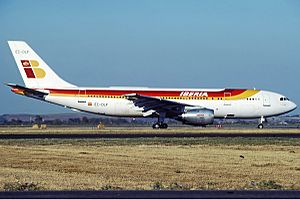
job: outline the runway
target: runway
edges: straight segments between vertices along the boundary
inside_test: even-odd
[[[180,132],[172,133],[126,133],[78,133],[74,134],[66,133],[63,134],[59,133],[43,133],[39,134],[31,133],[18,134],[14,133],[10,134],[11,133],[0,134],[0,139],[84,139],[111,138],[192,138],[215,137],[222,137],[233,138],[238,137],[249,138],[253,137],[254,138],[260,138],[264,137],[271,138],[300,138],[300,134],[292,133],[273,132],[271,133],[223,133],[219,132],[201,133],[182,133]]]

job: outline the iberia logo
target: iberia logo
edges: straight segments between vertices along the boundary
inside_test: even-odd
[[[27,78],[44,78],[46,75],[45,71],[42,69],[37,66],[39,66],[39,62],[35,60],[21,60],[22,65],[26,74]]]

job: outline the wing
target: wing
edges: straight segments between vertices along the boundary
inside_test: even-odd
[[[186,106],[193,107],[192,105],[166,100],[158,97],[153,97],[136,94],[126,94],[128,95],[124,95],[127,99],[133,102],[135,106],[139,107],[143,109],[143,113],[148,113],[144,116],[150,115],[156,113],[156,114],[161,113],[165,113],[168,117],[177,116],[183,113]]]

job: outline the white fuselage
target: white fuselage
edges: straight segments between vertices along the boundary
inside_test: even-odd
[[[286,98],[280,94],[272,92],[260,90],[251,97],[247,98],[227,100],[226,98],[209,100],[204,98],[200,99],[191,97],[185,98],[175,97],[177,98],[157,97],[171,101],[187,104],[198,107],[203,107],[214,110],[214,118],[254,118],[275,116],[289,112],[296,108],[296,104]],[[48,94],[44,100],[70,108],[88,112],[97,114],[113,116],[136,117],[143,117],[147,116],[143,110],[143,108],[135,106],[133,102],[121,96],[119,97],[95,95],[87,95],[79,92],[79,94],[69,96]],[[168,89],[161,89],[162,91],[166,91]],[[105,88],[101,88],[101,90],[105,90]],[[111,87],[106,89],[111,90]],[[86,89],[82,89],[83,92]],[[159,89],[155,90],[159,92]],[[188,90],[194,90],[193,88]]]

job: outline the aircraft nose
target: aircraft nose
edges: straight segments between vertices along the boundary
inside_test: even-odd
[[[291,103],[290,108],[291,106],[291,110],[295,110],[297,107],[297,105],[293,102],[289,102]]]

